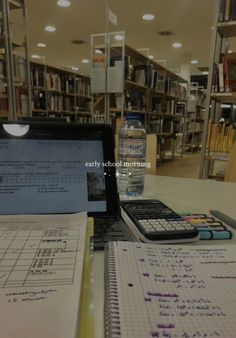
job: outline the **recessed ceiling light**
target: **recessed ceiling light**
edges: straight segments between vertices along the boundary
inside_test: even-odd
[[[37,46],[41,48],[45,48],[46,46],[46,44],[44,43],[38,43]]]
[[[232,50],[228,50],[228,53],[232,53],[233,51]]]
[[[34,59],[39,59],[41,57],[39,55],[35,54],[31,55],[31,58]]]
[[[150,59],[154,59],[154,56],[153,55],[149,55],[148,58]]]
[[[198,62],[198,60],[191,60],[190,63],[193,64],[197,64]]]
[[[78,71],[80,69],[78,67],[74,66],[72,66],[72,70],[74,71]]]
[[[124,36],[120,34],[116,34],[114,37],[114,39],[118,41],[122,41],[124,38]]]
[[[155,19],[155,16],[153,14],[147,13],[149,14],[144,14],[142,17],[142,19],[147,21],[151,21]]]
[[[172,47],[177,48],[178,48],[182,47],[182,43],[178,42],[176,42],[172,44]]]
[[[82,59],[81,62],[84,63],[88,64],[90,61],[87,59]]]
[[[203,70],[202,75],[208,75],[210,73],[208,71],[204,71]]]
[[[58,6],[63,7],[69,7],[71,4],[71,2],[67,0],[58,0],[57,3]]]
[[[100,49],[96,49],[95,52],[97,54],[103,54],[103,53]]]
[[[49,32],[53,32],[57,29],[53,26],[49,25],[44,28],[44,29]]]

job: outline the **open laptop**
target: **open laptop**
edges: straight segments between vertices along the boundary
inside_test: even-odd
[[[17,122],[17,124],[11,123],[0,123],[0,214],[43,214],[74,213],[84,211],[95,218],[95,234],[94,243],[95,249],[103,249],[105,240],[124,240],[131,239],[125,225],[119,217],[120,212],[119,201],[117,190],[116,171],[114,164],[114,140],[111,126],[101,124],[95,125],[91,124],[85,125],[62,123],[49,123]]]

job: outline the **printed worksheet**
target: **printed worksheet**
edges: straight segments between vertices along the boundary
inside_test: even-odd
[[[0,318],[1,336],[5,338],[19,337],[30,338],[75,338],[78,334],[78,326],[79,306],[86,235],[87,219],[86,213],[65,215],[0,216],[0,306],[2,310]]]

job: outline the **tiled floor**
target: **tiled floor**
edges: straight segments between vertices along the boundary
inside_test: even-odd
[[[162,176],[172,176],[177,177],[194,178],[198,178],[199,173],[200,161],[201,154],[200,151],[198,152],[192,153],[188,153],[184,154],[183,158],[178,158],[173,161],[163,162],[162,165],[157,167],[157,169],[156,174]]]

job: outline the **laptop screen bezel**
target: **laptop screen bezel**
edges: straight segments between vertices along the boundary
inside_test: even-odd
[[[103,158],[104,163],[115,163],[114,150],[115,143],[113,131],[111,125],[101,124],[82,124],[64,123],[42,122],[21,122],[2,122],[0,125],[0,139],[26,139],[63,140],[92,140],[97,139],[102,141],[104,160]],[[117,190],[116,171],[115,166],[104,166],[105,185],[106,195],[106,211],[102,212],[88,212],[89,216],[97,217],[102,216],[118,216],[120,211],[119,204],[119,199]],[[29,126],[29,130],[24,136],[15,136],[8,133],[3,126],[12,125],[13,124]],[[64,213],[62,209],[62,213]]]

